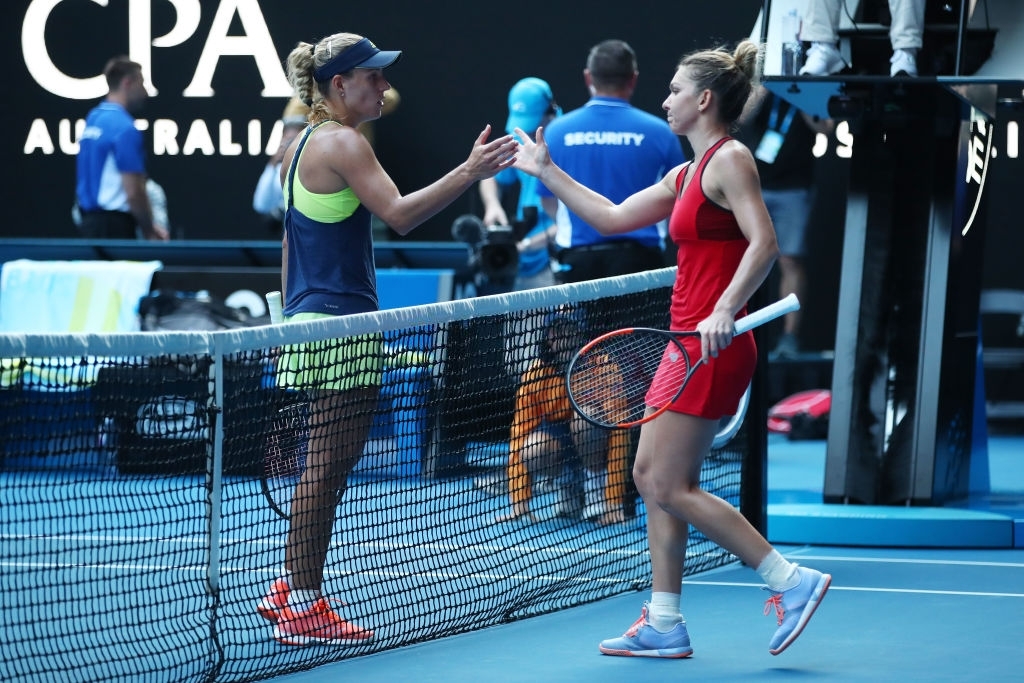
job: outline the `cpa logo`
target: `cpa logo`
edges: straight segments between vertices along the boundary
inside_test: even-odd
[[[265,97],[289,97],[291,91],[258,1],[254,0],[223,0],[217,4],[215,15],[191,81],[182,94],[186,97],[213,97],[212,79],[219,60],[222,56],[250,56],[255,62],[264,86],[261,94]],[[52,60],[46,41],[47,22],[59,20],[59,7],[65,0],[32,0],[25,14],[21,35],[22,50],[28,71],[35,81],[50,93],[67,99],[84,100],[100,98],[106,94],[107,87],[102,73],[86,78],[75,78],[63,72]],[[176,18],[173,26],[165,35],[152,36],[152,9],[154,0],[129,0],[128,7],[128,54],[131,59],[141,64],[151,96],[157,94],[158,76],[151,73],[153,48],[167,48],[183,44],[194,35],[199,26],[201,15],[201,0],[164,0],[173,6]],[[235,16],[243,29],[243,35],[228,35]],[[89,0],[102,8],[107,8],[111,0]]]

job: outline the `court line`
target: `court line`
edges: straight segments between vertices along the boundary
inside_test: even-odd
[[[790,554],[794,559],[805,560],[805,559],[828,562],[832,561],[862,563],[876,563],[937,565],[1020,568],[1024,568],[1024,562],[1004,562],[957,560],[918,559],[912,558],[877,558],[842,556],[823,556]]]
[[[839,586],[833,584],[828,590],[833,591],[916,594],[960,596],[979,597],[999,597],[1024,598],[1024,593],[1012,593],[969,591],[957,591],[922,589],[884,588],[873,587]],[[684,585],[695,585],[733,587],[763,587],[764,584],[744,582],[722,582],[695,580],[684,581]]]

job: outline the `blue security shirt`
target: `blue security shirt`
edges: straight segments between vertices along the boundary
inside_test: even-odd
[[[574,179],[618,204],[636,192],[658,182],[673,168],[684,162],[680,140],[669,127],[666,121],[634,107],[623,99],[595,96],[582,107],[553,120],[545,129],[545,136],[552,160]],[[556,242],[562,248],[576,247],[605,242],[611,239],[633,239],[647,246],[662,247],[662,227],[653,224],[614,238],[605,238],[560,203],[556,220],[558,227]],[[553,196],[543,184],[539,184],[537,189],[539,196]]]
[[[142,134],[135,126],[134,118],[120,104],[103,101],[87,114],[76,160],[77,172],[76,194],[79,207],[84,211],[105,210],[129,212],[129,206],[120,173],[145,173],[145,160]]]
[[[519,183],[519,196],[517,208],[517,219],[522,220],[525,207],[533,206],[537,208],[537,223],[523,238],[530,238],[546,231],[553,221],[544,211],[538,193],[539,181],[535,177],[514,168],[507,168],[497,174],[494,179],[501,186],[510,186]],[[536,275],[549,268],[550,256],[545,248],[520,252],[518,270],[520,276],[527,277]]]

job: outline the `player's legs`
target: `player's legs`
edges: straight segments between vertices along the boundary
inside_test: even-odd
[[[285,554],[285,567],[291,574],[291,589],[321,590],[325,560],[338,504],[347,484],[347,477],[361,456],[373,419],[379,391],[379,387],[364,387],[341,392],[326,392],[314,399],[310,407],[310,431],[306,470],[296,489],[291,509],[291,517]]]
[[[689,526],[666,487],[655,481],[658,476],[664,476],[667,469],[679,469],[671,475],[676,485],[698,486],[701,463],[714,438],[715,422],[694,419],[687,430],[669,428],[677,414],[668,413],[642,426],[634,469],[634,479],[647,509],[647,530],[652,569],[652,600],[645,604],[640,617],[622,636],[601,641],[598,650],[607,655],[670,658],[689,657],[693,651],[686,625],[679,606]],[[664,461],[670,461],[669,467],[665,468]],[[686,452],[688,456],[677,455]]]
[[[373,638],[374,632],[341,618],[321,592],[325,562],[338,505],[347,485],[347,478],[361,455],[373,420],[379,389],[376,385],[341,391],[318,391],[310,405],[310,432],[305,471],[293,497],[290,522],[285,551],[285,576],[273,584],[261,604],[260,613],[269,619],[272,613],[264,608],[273,604],[276,618],[274,637],[280,644],[305,645],[316,643],[339,645],[367,642]]]
[[[757,567],[772,547],[732,505],[702,489],[700,485],[701,467],[714,439],[719,422],[678,413],[668,412],[643,426],[634,469],[634,479],[647,507],[648,531],[655,591],[679,591],[682,574],[682,560],[685,556],[686,524],[691,524],[714,542],[735,555],[748,566]]]
[[[787,562],[732,505],[700,488],[700,470],[717,431],[717,421],[668,412],[643,426],[633,475],[646,505],[648,518],[648,540],[652,566],[652,603],[667,595],[677,602],[681,589],[687,537],[687,523],[691,524],[709,539],[738,557],[742,562],[755,569],[769,585],[772,596],[768,601],[778,619],[778,626],[769,644],[770,654],[780,654],[798,637],[819,605],[831,582],[831,576]],[[665,613],[653,614],[649,622],[646,606],[640,621],[622,637],[603,642],[600,649],[608,654],[635,654],[631,648],[646,652],[645,656],[687,656],[692,650],[681,613],[675,617],[681,622],[666,632]]]

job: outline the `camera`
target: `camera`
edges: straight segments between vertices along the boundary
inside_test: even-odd
[[[475,215],[469,214],[458,217],[453,223],[451,231],[453,238],[469,245],[471,249],[469,264],[475,278],[478,290],[486,290],[490,293],[501,291],[510,291],[513,287],[518,270],[519,258],[517,244],[537,223],[538,217],[537,207],[524,207],[522,220],[513,221],[509,226],[484,226],[483,221]]]

